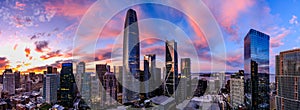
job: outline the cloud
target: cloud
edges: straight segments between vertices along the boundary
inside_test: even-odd
[[[9,62],[7,58],[5,57],[0,57],[0,69],[4,69],[5,67],[6,66],[7,66]]]
[[[31,51],[30,48],[25,48],[25,50],[24,50],[27,58],[28,57],[29,57]]]
[[[15,51],[18,46],[18,44],[15,44],[13,48]]]
[[[36,46],[35,50],[38,52],[43,52],[46,50],[44,49],[49,49],[48,46],[48,42],[46,41],[37,41],[34,43]]]
[[[55,28],[51,31],[47,32],[37,32],[33,34],[28,36],[30,39],[31,40],[39,39],[40,38],[51,37],[53,35],[58,33],[59,29],[60,28]]]
[[[77,62],[77,60],[73,60],[70,59],[66,60],[58,60],[51,64],[46,65],[42,66],[38,66],[36,67],[30,68],[25,71],[26,73],[31,72],[41,72],[45,71],[48,66],[52,66],[57,68],[60,69],[61,68],[61,64],[64,63],[70,63]]]
[[[59,51],[61,50],[56,50],[58,51],[53,51],[48,53],[45,55],[40,56],[41,59],[46,60],[54,57],[58,57],[65,56]]]
[[[156,54],[157,56],[162,55],[165,53],[165,46],[152,46],[147,48],[141,49],[141,53],[142,55],[151,54]]]
[[[15,6],[15,8],[20,10],[24,10],[24,9],[26,5],[26,4],[16,1]]]
[[[272,32],[273,31],[271,34],[273,35],[270,35],[275,37],[271,37],[270,42],[271,47],[274,48],[284,45],[284,43],[282,41],[286,36],[290,34],[291,31],[285,28],[273,28]]]
[[[298,23],[297,16],[293,15],[291,19],[289,21],[290,24],[294,24],[297,25]]]
[[[204,0],[204,2],[210,9],[214,15],[216,19],[224,30],[231,36],[230,39],[230,40],[234,41],[238,41],[239,39],[238,35],[239,29],[239,28],[237,23],[238,19],[242,13],[248,11],[255,3],[255,1],[253,0],[233,0],[229,1],[215,0]]]
[[[61,0],[57,1],[45,2],[45,9],[47,14],[46,17],[47,19],[51,19],[53,16],[57,14],[57,15],[69,17],[73,18],[76,17],[80,17],[84,15],[86,11],[89,7],[94,1],[92,0]]]
[[[33,21],[33,17],[31,16],[16,15],[15,16],[11,16],[11,22],[8,24],[11,24],[17,27],[18,28],[27,26],[28,27],[33,26],[34,25]]]
[[[242,54],[233,54],[229,56],[228,56],[226,60],[228,60],[226,62],[227,66],[230,66],[236,68],[243,68],[243,58]]]

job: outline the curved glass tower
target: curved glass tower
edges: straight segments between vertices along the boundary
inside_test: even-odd
[[[139,71],[140,63],[140,53],[139,36],[139,32],[137,20],[137,16],[136,12],[132,9],[129,9],[126,16],[124,29],[123,48],[123,85],[127,85],[124,87],[123,88],[123,103],[131,102],[138,99],[139,97],[139,93],[135,92],[132,91],[125,87],[137,87],[137,88],[133,90],[138,90],[139,86],[135,81],[137,79],[139,79],[139,75],[140,69]]]

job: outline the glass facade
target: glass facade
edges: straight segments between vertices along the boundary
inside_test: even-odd
[[[140,69],[140,53],[139,34],[139,30],[138,26],[136,10],[135,12],[133,9],[129,9],[126,16],[124,30],[123,49],[123,83],[125,86],[123,92],[123,103],[130,102],[139,99],[139,94],[138,92],[134,92],[126,88],[127,87],[137,87],[133,89],[135,90],[139,90],[139,85],[136,83],[135,82],[136,79],[139,79]]]
[[[251,29],[247,34],[244,40],[244,60],[245,80],[245,103],[248,108],[255,109],[269,109],[269,42],[270,38],[269,35],[267,35],[261,32]],[[258,72],[257,78],[252,77],[251,72],[252,67],[251,62],[252,61],[253,61],[257,63],[257,74]]]

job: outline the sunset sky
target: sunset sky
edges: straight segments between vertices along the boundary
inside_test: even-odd
[[[189,37],[189,43],[194,45],[201,65],[193,65],[193,72],[197,72],[195,68],[201,68],[200,71],[209,71],[210,67],[205,64],[210,62],[210,49],[202,33],[189,16],[179,11],[169,7],[155,4],[143,4],[130,7],[119,12],[107,23],[102,33],[98,36],[86,37],[82,44],[88,43],[93,41],[95,37],[99,37],[95,51],[80,51],[80,48],[74,48],[73,44],[74,37],[82,19],[88,11],[89,7],[93,5],[98,0],[4,0],[0,0],[0,73],[6,68],[12,68],[23,72],[34,71],[39,72],[44,69],[48,65],[59,67],[62,62],[69,62],[72,58],[76,61],[80,61],[100,63],[110,63],[112,54],[111,49],[118,46],[117,36],[122,36],[122,31],[124,24],[125,15],[127,9],[132,8],[136,10],[138,15],[138,19],[145,19],[149,18],[164,19],[177,26]],[[300,0],[209,0],[203,0],[204,4],[208,7],[220,26],[225,42],[227,57],[226,61],[219,61],[225,63],[228,71],[235,71],[243,69],[243,40],[248,31],[252,28],[270,35],[270,73],[274,75],[274,56],[281,51],[300,47],[300,26],[299,22],[300,12]],[[150,39],[142,41],[141,56],[147,53],[153,53],[157,54],[159,62],[163,63],[164,45],[163,41],[155,39]],[[147,36],[165,36],[168,38],[171,36],[169,31],[159,31],[155,30],[159,24],[146,22],[140,24],[140,38]],[[181,52],[181,57],[189,57],[193,52],[181,45],[178,45],[179,54]],[[184,7],[189,7],[188,3],[177,3]],[[118,0],[107,0],[107,2],[118,2]],[[72,51],[80,53],[73,56]],[[198,9],[193,13],[199,13]],[[175,40],[181,42],[180,38]],[[94,67],[92,63],[89,67]],[[97,25],[96,21],[93,25]]]

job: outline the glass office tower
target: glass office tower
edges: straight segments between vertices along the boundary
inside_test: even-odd
[[[269,109],[269,39],[270,39],[269,35],[263,33],[253,29],[251,29],[247,34],[245,38],[244,39],[244,59],[245,81],[245,103],[249,110],[250,109]],[[259,78],[254,78],[251,74],[251,70],[253,66],[251,65],[251,61],[256,62],[257,64],[257,75],[254,75],[258,77]]]
[[[131,102],[135,100],[139,99],[139,93],[137,92],[132,91],[125,87],[132,87],[132,88],[137,87],[135,90],[139,90],[139,85],[136,83],[135,82],[136,79],[139,79],[140,69],[140,58],[139,31],[136,11],[132,10],[134,9],[129,9],[126,16],[124,29],[123,48],[123,83],[125,86],[123,89],[123,103]]]

